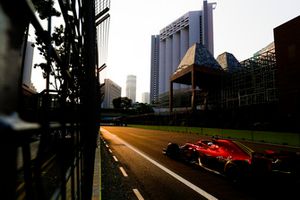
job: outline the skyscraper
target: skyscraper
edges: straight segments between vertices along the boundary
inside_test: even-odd
[[[104,91],[104,99],[102,103],[102,108],[113,108],[113,103],[112,103],[115,98],[121,97],[121,87],[109,79],[104,79],[104,87],[102,87]]]
[[[198,11],[191,11],[182,16],[172,23],[164,28],[160,32],[159,37],[155,36],[151,38],[159,39],[159,45],[152,41],[151,61],[151,93],[155,94],[154,88],[155,88],[153,84],[158,82],[158,95],[164,94],[169,91],[169,85],[170,77],[175,70],[177,69],[178,65],[188,49],[191,46],[195,43],[200,43],[204,45],[209,51],[213,55],[214,51],[213,46],[213,10],[215,7],[216,3],[209,3],[205,0],[203,2],[203,9]],[[154,54],[159,51],[159,59],[158,80],[152,80],[156,78],[154,75],[152,78],[152,71],[156,68],[152,68],[152,64],[156,58]],[[174,84],[174,89],[180,89],[182,86]]]
[[[22,80],[23,89],[26,88],[26,90],[27,90],[34,93],[37,92],[35,87],[31,80],[32,76],[33,61],[34,55],[34,47],[33,42],[28,41],[23,45],[26,45],[24,61],[23,69]]]
[[[33,45],[35,43],[28,41],[27,40],[26,46],[26,50],[24,63],[23,76],[23,84],[27,86],[28,87],[30,87],[32,83],[31,84],[31,79],[33,63],[34,48]]]
[[[159,36],[157,35],[151,37],[151,73],[150,82],[151,80],[150,87],[150,101],[151,103],[155,102],[154,103],[158,101],[159,82]]]
[[[129,75],[127,76],[126,85],[126,97],[127,97],[132,100],[132,103],[136,102],[136,76],[134,75]]]
[[[109,37],[110,17],[109,13],[111,1],[109,0],[95,0],[95,15],[96,21],[97,47],[98,59],[97,63],[100,67],[101,66],[107,62],[108,41]]]

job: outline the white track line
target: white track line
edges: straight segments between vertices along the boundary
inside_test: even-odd
[[[134,194],[135,194],[138,199],[139,200],[144,200],[143,196],[141,195],[138,189],[133,189]]]
[[[137,153],[156,166],[170,175],[193,190],[209,200],[217,200],[217,198],[210,194],[205,191],[187,180],[180,176],[175,173],[162,165],[149,157],[140,151],[123,140],[115,135],[106,130],[102,128],[101,127],[101,131],[105,132],[112,135],[117,139],[124,144],[129,148]]]
[[[113,150],[109,149],[109,152],[112,153],[112,151]]]
[[[116,162],[118,162],[118,160],[114,155],[113,158],[115,161]]]
[[[123,167],[119,167],[119,168],[122,173],[124,177],[128,177],[128,176],[126,172]]]

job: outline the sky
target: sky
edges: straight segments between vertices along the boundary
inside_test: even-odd
[[[126,79],[127,75],[136,75],[137,79],[137,83],[136,100],[141,102],[141,94],[144,92],[150,92],[150,65],[151,35],[157,35],[165,27],[189,11],[202,10],[202,0],[111,0],[110,15],[110,24],[108,50],[107,67],[100,73],[102,83],[105,78],[109,78],[117,84],[122,87],[122,96],[125,96],[126,84]],[[208,0],[208,2],[217,2],[216,8],[213,12],[214,36],[214,56],[216,57],[225,51],[234,54],[237,59],[241,61],[250,57],[256,52],[266,46],[273,41],[273,29],[278,26],[300,15],[300,0]],[[38,91],[45,89],[45,81],[42,77],[39,68],[33,71],[33,82]],[[60,23],[58,18],[53,18],[53,24],[59,25]],[[38,54],[37,49],[34,54]]]
[[[109,40],[107,66],[102,72],[101,79],[108,78],[122,87],[122,96],[125,96],[126,80],[127,75],[137,75],[137,101],[141,101],[141,93],[146,92],[150,92],[150,63],[151,35],[159,34],[160,30],[174,21],[189,11],[198,10],[202,10],[202,0],[111,0]],[[241,61],[250,57],[256,52],[266,46],[273,41],[273,29],[278,26],[300,15],[300,0],[208,0],[208,2],[216,2],[217,6],[213,13],[214,21],[214,56],[216,57],[225,51],[234,54],[237,59]]]

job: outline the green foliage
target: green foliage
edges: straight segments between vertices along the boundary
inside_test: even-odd
[[[135,103],[133,107],[133,108],[137,114],[153,113],[154,111],[152,107],[148,104],[140,103]]]
[[[300,147],[300,134],[296,133],[280,132],[255,131],[249,130],[245,130],[223,129],[213,128],[195,127],[173,126],[161,126],[139,125],[128,125],[131,127],[140,128],[144,129],[157,130],[173,132],[178,132],[182,133],[195,134],[207,136],[217,136],[221,138],[227,138],[239,140],[243,140],[257,142],[263,142],[275,144],[295,146]]]
[[[64,29],[63,25],[58,26],[60,27],[55,27],[54,30],[54,32],[51,37],[51,43],[54,47],[54,48],[62,60],[63,60],[65,56],[64,51],[65,53],[64,36]],[[44,40],[37,36],[35,45],[36,45],[40,55],[44,57],[45,60],[47,60],[49,56],[50,61],[51,63],[55,62],[54,58],[52,56],[47,55],[49,54],[49,50],[50,50],[47,44],[44,43]],[[55,74],[54,70],[50,67],[49,68],[46,62],[42,62],[44,63],[35,64],[34,67],[39,67],[42,69],[43,73],[43,77],[46,78],[47,74],[50,73],[51,75],[55,75]],[[54,52],[50,52],[50,54],[52,53]]]
[[[60,16],[60,12],[59,12],[53,7],[54,3],[54,1],[52,0],[46,0],[48,1],[42,0],[32,0],[32,4],[33,3],[35,8],[39,14],[39,17],[43,20],[50,16],[48,15],[55,16]]]
[[[138,114],[153,113],[154,111],[152,107],[150,105],[142,103],[136,103],[132,104],[132,100],[127,97],[119,97],[114,99],[113,100],[113,105],[115,109],[121,109],[130,111],[131,114]]]
[[[64,42],[64,29],[63,25],[58,26],[60,27],[55,27],[54,29],[54,33],[52,35],[52,39],[55,45],[55,46],[60,47],[62,47]]]
[[[53,6],[55,1],[51,0],[32,0],[32,2],[39,15],[39,17],[43,20],[50,16],[56,16],[56,17],[60,16],[60,12],[58,12]],[[64,28],[61,24],[59,27],[54,27],[54,32],[50,38],[51,44],[54,44],[55,49],[59,56],[63,59],[64,55],[64,49],[65,51],[64,44]],[[50,63],[56,62],[55,61],[53,57],[49,55],[50,50],[47,44],[43,43],[46,42],[36,34],[36,41],[35,45],[36,45],[40,55],[44,57],[45,59],[46,60],[50,59]],[[43,77],[46,78],[48,73],[51,75],[55,76],[55,71],[53,70],[51,66],[48,66],[47,62],[41,62],[43,63],[36,64],[35,63],[34,68],[39,67],[42,69]],[[57,72],[56,72],[57,75],[59,73]]]
[[[115,109],[123,109],[127,110],[131,108],[132,108],[132,100],[127,97],[120,97],[113,99],[113,105]]]
[[[112,102],[115,109],[121,109],[121,97],[120,97],[113,99],[113,101]]]

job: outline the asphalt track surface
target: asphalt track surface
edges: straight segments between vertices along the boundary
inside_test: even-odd
[[[126,127],[116,127],[108,126],[102,128],[101,133],[102,137],[106,143],[106,148],[113,160],[119,164],[121,173],[127,184],[132,185],[134,193],[137,199],[162,200],[168,199],[172,200],[181,199],[187,200],[208,199],[294,199],[299,197],[299,191],[300,185],[299,181],[288,179],[271,178],[267,180],[260,177],[254,180],[241,184],[234,184],[224,177],[212,173],[200,168],[168,158],[161,152],[169,142],[174,142],[180,145],[189,142],[194,142],[200,139],[201,136],[193,134],[186,134],[153,130],[149,130]],[[247,143],[245,144],[255,150],[260,151],[264,149],[286,149],[286,147],[281,147],[262,144]],[[295,151],[300,149],[288,149]]]

